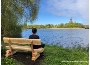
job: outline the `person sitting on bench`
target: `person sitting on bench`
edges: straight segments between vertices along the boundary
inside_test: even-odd
[[[33,34],[29,36],[29,39],[39,39],[39,36],[37,34],[36,36],[37,30],[36,28],[32,28],[32,32]],[[34,49],[43,48],[45,47],[45,44],[41,43],[41,45],[33,45],[33,47]]]

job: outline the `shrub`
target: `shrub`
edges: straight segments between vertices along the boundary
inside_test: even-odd
[[[16,60],[12,58],[1,58],[1,65],[25,65],[23,64],[20,62],[19,62]]]
[[[2,55],[6,53],[6,49],[3,47],[1,47],[1,53]]]

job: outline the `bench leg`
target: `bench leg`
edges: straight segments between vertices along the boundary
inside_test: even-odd
[[[32,60],[34,61],[41,55],[37,52],[33,52],[35,53],[32,53]]]
[[[17,52],[15,51],[7,50],[5,56],[7,57],[14,54],[15,53]]]

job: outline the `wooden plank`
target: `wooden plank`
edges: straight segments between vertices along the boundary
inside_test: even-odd
[[[13,51],[11,54],[11,50],[7,50],[5,56],[7,57],[16,53],[16,51]]]
[[[9,43],[8,40],[12,41],[11,42],[11,43],[24,44],[29,44],[33,41],[31,40],[30,40],[23,38],[3,38],[4,42],[5,43]]]
[[[31,51],[31,47],[29,46],[23,46],[15,45],[11,45],[12,49],[21,50],[26,50]],[[39,49],[34,49],[35,52],[43,52],[44,50],[44,48],[37,48]],[[7,48],[5,49],[10,49],[10,47],[8,46],[4,46]]]
[[[41,45],[41,39],[32,39],[34,45]]]
[[[41,45],[41,40],[39,39],[31,39],[19,38],[11,38],[5,37],[3,38],[4,42],[5,43],[9,43],[8,39],[9,41],[10,39],[11,43],[24,44],[31,44],[32,40],[33,42],[33,44],[37,45]]]
[[[8,39],[9,45],[9,47],[12,54],[12,52],[11,41],[9,40]]]
[[[37,54],[36,57],[32,57],[32,61],[33,59],[35,61],[40,55],[41,54]]]
[[[37,57],[35,56],[39,53],[35,52],[33,54],[32,52],[32,57]]]
[[[34,49],[35,53],[36,52],[42,53],[44,50],[44,48],[37,48],[39,49]]]
[[[33,40],[31,43],[31,47],[32,53],[34,53],[33,44]]]
[[[11,45],[12,49],[19,50],[21,50],[32,51],[30,46],[23,46],[15,45]],[[39,49],[34,49],[35,52],[39,52],[40,53],[44,51],[44,48],[37,48]],[[5,49],[10,49],[10,47],[8,46],[4,46],[7,48]]]
[[[31,51],[31,47],[29,46],[23,46],[15,45],[11,45],[12,49],[16,50],[20,50]],[[9,46],[4,46],[7,48],[5,49],[10,49]]]

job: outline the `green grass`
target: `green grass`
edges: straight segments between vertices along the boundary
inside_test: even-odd
[[[3,58],[2,56],[1,61],[1,65],[25,65],[23,64],[20,62],[19,62],[16,60],[12,58]]]
[[[44,50],[45,57],[43,61],[42,59],[41,65],[90,65],[88,64],[89,62],[88,63],[89,58],[89,53],[88,48],[83,48],[79,46],[76,48],[70,49],[72,48],[64,48],[57,46],[52,46],[46,45],[45,48],[45,52]]]

